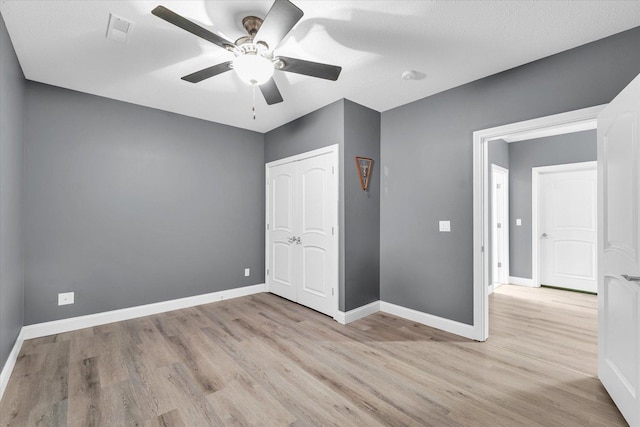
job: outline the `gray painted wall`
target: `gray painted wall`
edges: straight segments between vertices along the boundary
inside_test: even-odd
[[[25,325],[229,289],[264,282],[264,150],[262,134],[41,84],[29,82],[27,86],[27,120],[25,162]],[[75,305],[57,306],[57,293],[75,291]],[[251,277],[244,277],[244,267],[251,268]]]
[[[380,299],[379,272],[380,252],[379,248],[380,220],[380,113],[345,99],[344,104],[344,125],[345,129],[344,146],[344,175],[345,221],[343,232],[345,243],[345,311],[351,310]],[[354,156],[367,157],[374,159],[367,193],[362,190]]]
[[[503,140],[494,140],[489,143],[488,148],[488,160],[489,168],[493,163],[504,168],[509,169],[509,143]],[[490,179],[491,181],[491,174]]]
[[[607,103],[629,83],[640,71],[640,26],[631,30],[411,103],[383,113],[381,124],[382,191],[381,204],[381,260],[380,264],[381,300],[468,324],[473,323],[472,133],[477,130]],[[451,219],[452,232],[438,233],[438,220]]]
[[[23,324],[24,298],[24,269],[22,231],[23,157],[24,122],[24,94],[25,80],[6,29],[4,21],[0,14],[0,195],[0,370],[2,370]]]
[[[320,148],[336,144],[342,146],[344,139],[344,100],[339,100],[293,121],[270,131],[265,134],[265,163],[296,155]]]
[[[532,279],[532,168],[536,167],[590,161],[595,161],[597,157],[597,134],[595,130],[587,131],[510,143],[509,148],[510,174],[510,276]],[[522,226],[516,226],[516,218],[522,218]]]
[[[339,251],[339,310],[346,311],[379,299],[379,164],[380,114],[350,101],[340,100],[269,132],[265,136],[265,163],[330,145],[339,144],[339,168],[340,172],[339,221],[340,236]],[[365,194],[360,186],[354,159],[355,155],[375,158],[369,191]]]
[[[490,142],[489,143],[488,148],[489,184],[488,214],[491,222],[492,214],[492,201],[494,185],[493,182],[493,177],[490,165],[495,164],[509,170],[509,143],[503,140],[495,140]],[[491,286],[493,278],[492,241],[492,228],[490,225],[489,230],[490,236],[487,242],[488,272],[489,281],[487,285]]]

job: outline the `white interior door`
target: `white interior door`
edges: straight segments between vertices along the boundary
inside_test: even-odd
[[[508,196],[509,192],[509,171],[497,165],[492,164],[492,270],[492,283],[494,288],[498,286],[509,282],[509,200]]]
[[[599,244],[598,353],[598,376],[627,421],[632,426],[640,426],[640,202],[640,76],[638,76],[598,115],[599,209],[600,233]]]
[[[268,166],[267,173],[268,192],[267,201],[268,210],[267,255],[267,283],[269,291],[333,317],[337,309],[337,237],[336,233],[337,215],[337,182],[335,178],[336,160],[336,153],[332,151],[319,154],[309,154],[309,157],[297,157],[293,160]]]
[[[299,211],[297,196],[297,164],[294,162],[271,167],[269,171],[269,217],[268,250],[270,257],[268,269],[268,281],[269,291],[288,299],[297,301],[297,280],[294,276],[297,272],[293,266],[300,264],[299,253],[294,250],[296,243],[293,239],[297,232]]]
[[[582,164],[561,165],[544,169],[548,171],[539,176],[539,189],[540,205],[539,209],[540,255],[540,284],[597,293],[597,162],[587,162]]]
[[[299,161],[298,168],[300,204],[300,215],[298,247],[301,268],[299,281],[298,302],[323,313],[333,315],[332,305],[334,288],[333,276],[336,276],[332,261],[333,253],[334,225],[336,221],[333,215],[337,201],[333,181],[333,157],[331,153]]]

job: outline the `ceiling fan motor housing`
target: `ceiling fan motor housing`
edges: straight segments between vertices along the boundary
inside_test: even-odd
[[[246,16],[242,21],[242,25],[251,36],[255,36],[258,31],[263,23],[263,19],[255,16]]]
[[[242,19],[242,24],[249,35],[238,38],[235,42],[236,48],[236,56],[238,56],[250,54],[259,55],[270,59],[270,55],[268,55],[269,47],[267,43],[262,41],[255,42],[254,40],[255,36],[262,25],[264,19],[254,16],[247,16]]]
[[[253,36],[243,36],[236,40],[236,56],[248,54],[258,54],[263,56],[267,56],[268,52],[268,45],[262,41],[254,42]]]

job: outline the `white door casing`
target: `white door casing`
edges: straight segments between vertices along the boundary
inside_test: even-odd
[[[266,171],[267,194],[266,273],[267,290],[271,292],[331,316],[335,317],[338,312],[338,201],[337,146],[331,146],[267,164]]]
[[[470,337],[476,340],[483,341],[489,337],[489,313],[488,306],[489,284],[491,279],[488,274],[488,256],[486,256],[485,248],[490,237],[490,219],[488,213],[488,208],[490,201],[488,183],[490,172],[488,162],[488,146],[491,141],[502,139],[521,140],[530,139],[592,129],[596,128],[596,117],[603,109],[605,105],[601,105],[582,109],[475,131],[473,135],[473,274],[473,307],[474,312],[473,333]]]
[[[597,162],[588,162],[532,168],[532,181],[534,185],[533,217],[537,224],[532,230],[537,234],[532,235],[534,254],[532,266],[534,271],[534,283],[596,293],[597,289]]]
[[[638,76],[598,115],[598,165],[599,169],[598,190],[599,243],[598,315],[598,376],[630,426],[640,426],[640,134],[640,76]]]
[[[509,282],[509,171],[497,165],[491,164],[492,178],[492,217],[491,221],[492,227],[492,284],[494,288],[498,286]]]

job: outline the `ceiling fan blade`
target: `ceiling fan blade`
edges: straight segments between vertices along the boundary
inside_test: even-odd
[[[288,0],[276,0],[267,14],[263,22],[254,39],[258,41],[266,42],[271,51],[275,48],[303,16],[304,12]]]
[[[158,6],[152,10],[152,14],[195,35],[223,48],[229,50],[235,49],[235,46],[233,42],[229,41],[222,37],[217,35],[168,9],[163,6]]]
[[[331,65],[287,57],[279,56],[278,59],[283,65],[276,69],[289,72],[335,81],[337,80],[342,69],[340,66]]]
[[[272,78],[265,83],[259,86],[260,89],[268,105],[271,105],[282,102],[283,100],[282,96],[273,78]]]
[[[185,76],[180,79],[193,83],[196,83],[227,71],[232,70],[231,65],[232,61],[228,61],[201,70]]]

